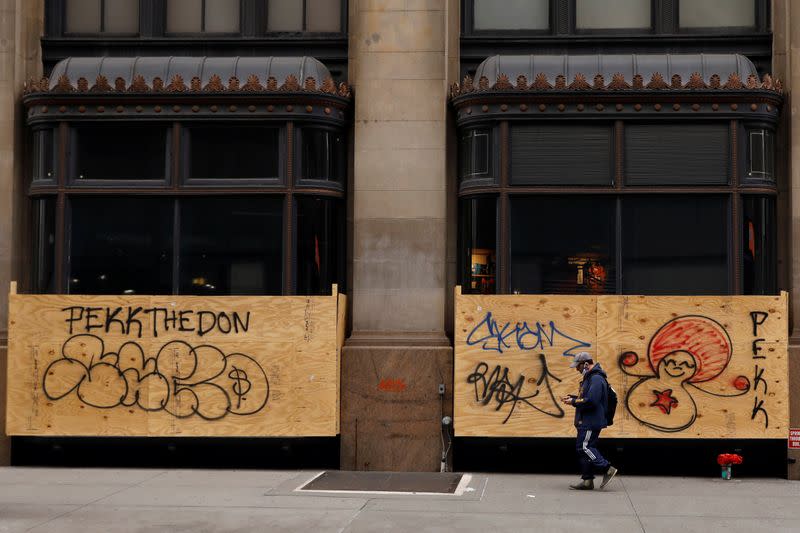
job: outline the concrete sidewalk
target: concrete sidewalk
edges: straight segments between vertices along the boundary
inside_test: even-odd
[[[566,531],[661,532],[688,531],[709,532],[800,531],[800,482],[772,479],[748,479],[726,482],[714,479],[618,476],[604,491],[578,492],[566,489],[578,476],[473,474],[462,495],[409,495],[308,493],[295,490],[317,475],[317,471],[137,470],[24,468],[0,468],[0,532],[19,531],[71,533],[112,532],[346,531],[351,532],[397,531]]]

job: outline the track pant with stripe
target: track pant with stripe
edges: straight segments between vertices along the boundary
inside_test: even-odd
[[[576,450],[581,470],[581,479],[588,480],[594,479],[595,473],[602,474],[606,472],[610,464],[602,455],[596,447],[601,429],[578,429],[578,433],[576,443]]]

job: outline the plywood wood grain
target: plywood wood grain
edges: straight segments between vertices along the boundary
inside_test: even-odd
[[[7,419],[8,435],[179,436],[329,436],[338,434],[339,403],[340,315],[341,295],[297,297],[90,296],[10,295]]]
[[[456,288],[455,375],[455,429],[457,436],[574,436],[573,408],[558,401],[561,396],[578,393],[580,375],[568,366],[573,353],[586,350],[600,363],[620,398],[615,424],[604,431],[607,436],[661,438],[786,438],[788,417],[788,294],[778,296],[676,297],[612,296],[463,295]]]

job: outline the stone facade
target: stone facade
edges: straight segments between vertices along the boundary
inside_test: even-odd
[[[343,388],[342,423],[342,463],[347,468],[425,470],[437,469],[439,460],[441,407],[438,383],[452,384],[452,351],[444,331],[451,299],[448,288],[455,284],[455,204],[453,159],[447,156],[455,151],[447,103],[447,87],[458,78],[459,2],[455,0],[415,1],[354,0],[349,3],[349,79],[358,95],[356,99],[352,196],[352,334],[343,353],[342,383],[353,383]],[[409,388],[398,394],[389,392],[369,402],[381,379],[402,379]],[[361,375],[360,369],[365,360],[392,375]],[[373,413],[368,425],[364,426],[366,414]],[[419,366],[432,371],[420,373]],[[385,458],[397,458],[389,464]]]
[[[448,87],[460,79],[460,0],[349,0],[349,81],[354,88],[355,109],[351,142],[352,180],[348,186],[348,268],[352,334],[343,350],[341,467],[359,469],[439,469],[440,417],[452,410],[452,347],[447,335],[452,332],[453,287],[456,282],[456,144],[453,112],[448,109]],[[4,397],[7,338],[7,290],[10,280],[24,278],[26,200],[24,190],[28,151],[20,100],[25,79],[41,77],[44,1],[0,0],[0,199],[0,428],[4,427]],[[800,165],[793,164],[800,151],[800,120],[793,105],[792,87],[800,82],[800,10],[789,0],[773,0],[773,75],[784,82],[785,99],[778,153],[779,185],[779,287],[790,289],[794,321],[800,321],[800,249],[792,244],[800,241]],[[793,328],[790,340],[790,390],[800,389],[800,328]],[[792,427],[800,427],[800,395],[790,394]],[[0,438],[0,465],[9,462],[8,438]],[[380,382],[403,383],[404,396],[397,389],[381,391]],[[800,463],[789,464],[789,478],[800,479]],[[792,451],[789,458],[800,459],[799,451]],[[438,384],[447,386],[441,397]]]
[[[5,399],[7,339],[8,301],[7,297],[10,280],[18,278],[22,267],[22,234],[25,217],[25,197],[22,189],[24,181],[26,156],[24,120],[20,98],[25,80],[42,75],[42,68],[40,39],[43,29],[44,3],[24,0],[0,0],[0,118],[0,195],[0,398]],[[0,440],[0,464],[9,464],[9,439],[4,436]],[[5,421],[5,408],[0,410],[0,434],[4,435]]]
[[[800,158],[800,116],[793,100],[793,88],[800,85],[800,9],[789,0],[774,0],[772,17],[773,33],[773,71],[776,77],[784,80],[785,98],[777,148],[777,167],[779,174],[779,202],[778,217],[780,285],[790,291],[790,312],[792,319],[789,341],[790,427],[795,428],[800,427],[800,396],[796,392],[800,387],[800,330],[798,326],[800,319],[800,250],[795,243],[800,242]],[[800,480],[800,462],[788,464],[788,478]],[[800,460],[800,450],[789,450],[789,460]]]

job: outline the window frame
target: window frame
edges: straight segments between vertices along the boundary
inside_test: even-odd
[[[777,198],[777,179],[773,182],[746,183],[745,143],[743,139],[746,129],[752,126],[761,127],[761,123],[738,119],[725,121],[729,126],[728,149],[728,184],[673,185],[657,184],[629,185],[624,182],[624,141],[625,124],[652,122],[652,119],[631,117],[626,119],[614,119],[613,137],[615,168],[614,182],[608,185],[596,186],[584,186],[549,184],[541,185],[515,185],[511,183],[511,164],[510,157],[511,125],[518,122],[505,119],[498,120],[499,142],[494,157],[499,160],[499,183],[470,188],[460,183],[458,189],[459,209],[463,200],[489,196],[497,199],[496,290],[498,295],[511,293],[510,214],[511,199],[518,196],[579,195],[610,195],[617,198],[616,257],[617,294],[623,294],[621,203],[626,197],[639,196],[697,195],[711,197],[724,197],[727,205],[726,234],[728,294],[741,294],[743,289],[743,256],[741,248],[742,196],[755,195]],[[466,287],[469,280],[465,278],[466,266],[462,220],[459,214],[459,251],[457,271],[458,283]],[[457,138],[460,142],[462,131],[474,125],[469,123],[458,128]],[[775,247],[779,247],[776,228],[772,237]],[[525,120],[532,122],[546,122],[546,118]],[[689,127],[693,122],[684,122]]]
[[[210,32],[205,30],[206,22],[206,4],[207,0],[200,0],[201,4],[201,26],[200,31],[178,32],[170,32],[167,27],[168,0],[164,0],[163,5],[162,19],[163,35],[168,38],[217,38],[229,36],[240,36],[243,34],[244,22],[248,4],[247,0],[239,0],[239,27],[238,31],[228,32]]]
[[[33,147],[32,159],[31,182],[40,186],[54,185],[58,182],[59,174],[58,170],[59,138],[59,129],[50,125],[32,128],[31,135],[31,140]],[[43,178],[37,178],[37,174],[45,168],[43,164],[47,156],[46,151],[42,151],[42,141],[39,139],[48,134],[51,136],[50,143],[50,156],[53,170],[51,179]]]
[[[161,125],[166,130],[165,141],[165,160],[164,177],[160,179],[116,179],[112,178],[106,179],[99,178],[81,179],[77,176],[77,167],[78,161],[77,157],[79,137],[76,133],[76,128],[100,124],[107,125],[102,121],[76,121],[68,126],[65,140],[65,155],[66,159],[64,183],[69,186],[77,189],[101,187],[111,189],[134,187],[138,186],[151,188],[155,187],[166,188],[173,179],[173,138],[174,132],[169,121],[164,121],[141,123],[131,123],[138,126],[142,125],[153,126],[154,124]]]
[[[753,0],[755,13],[754,22],[754,26],[732,26],[684,27],[680,26],[680,0],[673,0],[675,5],[674,8],[674,19],[676,27],[676,33],[685,34],[720,34],[743,33],[743,34],[768,31],[770,23],[770,2],[763,0]]]
[[[113,38],[128,38],[141,36],[143,19],[142,0],[137,0],[139,17],[137,32],[108,32],[104,31],[105,21],[106,0],[100,0],[100,32],[69,32],[67,29],[67,2],[70,0],[54,0],[58,1],[59,15],[58,19],[60,30],[60,34],[65,37],[80,38],[90,37]],[[50,12],[49,8],[46,12]]]
[[[457,179],[460,187],[468,188],[471,187],[478,187],[493,186],[497,184],[499,179],[499,156],[499,131],[497,125],[492,123],[481,123],[479,124],[472,124],[466,128],[459,129],[457,137]],[[489,136],[488,151],[488,170],[485,177],[473,177],[478,174],[473,174],[466,177],[461,172],[461,143],[466,131],[473,132],[477,130],[487,130]]]
[[[240,20],[239,31],[226,33],[216,32],[167,32],[167,6],[165,0],[139,0],[139,29],[137,33],[74,33],[66,31],[66,0],[45,0],[45,25],[44,48],[51,39],[71,41],[84,40],[106,40],[112,44],[116,41],[128,41],[132,39],[163,39],[165,45],[172,41],[211,40],[236,40],[252,38],[261,38],[270,41],[278,40],[305,41],[311,39],[324,42],[326,39],[337,40],[345,39],[347,34],[348,12],[348,0],[340,0],[340,32],[316,32],[300,31],[296,32],[276,31],[268,31],[266,0],[240,0]],[[205,20],[205,8],[200,16]],[[305,27],[305,4],[304,0],[304,16],[303,23]],[[81,55],[71,53],[67,55]]]
[[[265,122],[279,129],[279,143],[282,152],[281,167],[284,178],[267,182],[263,180],[216,180],[212,183],[195,184],[182,181],[184,146],[182,128],[194,120],[169,119],[156,121],[166,123],[170,140],[164,148],[179,157],[171,157],[167,154],[169,172],[167,180],[86,180],[77,183],[60,170],[70,168],[72,155],[69,149],[72,127],[90,121],[76,120],[63,120],[52,123],[57,146],[56,182],[32,182],[32,174],[28,176],[28,196],[31,201],[54,197],[55,241],[53,259],[55,294],[65,294],[69,289],[69,274],[71,266],[72,197],[136,197],[169,198],[175,205],[175,217],[179,216],[180,200],[184,198],[238,196],[252,198],[278,198],[282,199],[281,295],[294,295],[297,291],[296,254],[295,241],[298,237],[296,199],[301,196],[330,199],[338,204],[339,214],[346,213],[346,183],[336,187],[324,187],[317,185],[305,187],[296,187],[293,169],[286,163],[295,157],[296,144],[290,141],[296,138],[295,121],[275,118]],[[347,278],[346,273],[339,263],[328,266],[338,271],[330,277],[343,291]],[[180,221],[173,222],[174,231],[173,255],[180,251]],[[173,294],[180,282],[175,271],[177,260],[173,258]],[[348,141],[346,136],[342,157],[349,157]],[[344,236],[343,219],[340,228],[333,230]],[[31,218],[30,232],[37,231]],[[124,127],[123,122],[115,120],[111,123]],[[22,280],[29,286],[35,280]],[[344,256],[343,250],[337,262]],[[140,122],[134,119],[127,123]]]
[[[345,156],[343,174],[340,180],[332,180],[328,179],[324,180],[309,178],[305,177],[305,170],[303,164],[303,134],[305,130],[311,129],[328,131],[328,132],[341,134],[345,148],[347,145],[347,132],[346,130],[326,125],[314,124],[298,125],[294,141],[296,147],[294,164],[296,169],[295,184],[298,188],[316,187],[343,191],[347,177],[347,166],[346,153]]]
[[[764,33],[769,31],[770,23],[770,6],[768,0],[752,0],[756,14],[754,27],[713,27],[679,28],[679,0],[651,0],[651,28],[613,28],[579,29],[576,24],[577,16],[577,0],[549,0],[549,30],[475,30],[474,0],[462,0],[462,38],[476,37],[519,38],[523,37],[540,38],[556,35],[594,36],[600,39],[611,35],[644,37],[656,35],[673,35],[686,33],[695,34],[732,34]]]
[[[743,125],[741,130],[742,140],[742,145],[740,149],[744,155],[743,159],[742,180],[744,186],[774,185],[777,181],[777,137],[774,127],[765,123],[754,122]],[[768,176],[765,172],[755,176],[752,171],[752,134],[761,133],[769,133],[772,141],[771,152],[772,175]]]
[[[659,25],[665,14],[662,8],[662,3],[657,0],[649,0],[650,4],[650,25],[646,27],[594,28],[579,28],[577,25],[577,15],[578,13],[577,0],[570,0],[569,19],[568,27],[571,33],[578,35],[584,35],[589,36],[594,35],[601,36],[618,35],[622,34],[627,35],[650,35],[655,34]]]
[[[285,184],[287,179],[287,146],[285,142],[286,136],[286,126],[282,123],[275,125],[266,124],[261,122],[256,123],[225,121],[195,121],[180,126],[181,145],[179,155],[181,162],[176,181],[187,188],[196,187],[217,187],[252,186],[256,185],[263,186],[280,186]],[[217,127],[222,128],[227,127],[246,126],[251,125],[258,127],[276,129],[278,133],[278,175],[248,178],[191,178],[191,129],[197,127]]]
[[[346,33],[346,25],[348,16],[347,7],[347,0],[338,0],[340,4],[340,18],[339,22],[340,32],[311,32],[307,30],[307,26],[308,0],[301,0],[303,4],[302,29],[298,31],[282,30],[269,30],[268,4],[264,8],[262,30],[265,36],[280,36],[284,37],[294,35],[338,35]],[[266,4],[270,2],[275,0],[266,0]]]
[[[475,15],[474,0],[462,0],[462,35],[483,36],[503,35],[516,37],[529,36],[544,36],[553,34],[559,18],[556,8],[559,0],[549,0],[548,11],[548,29],[519,29],[513,30],[493,29],[475,30]]]

